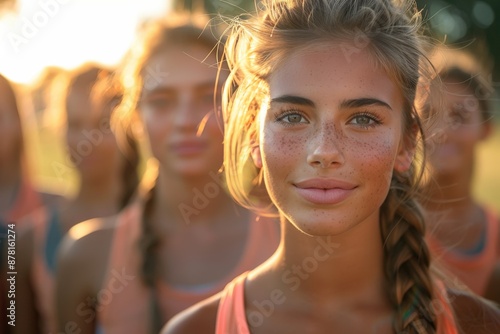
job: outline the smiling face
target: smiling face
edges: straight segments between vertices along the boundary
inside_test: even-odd
[[[409,153],[402,147],[403,109],[403,98],[399,89],[384,71],[376,64],[366,49],[348,60],[340,48],[317,45],[306,50],[292,53],[269,78],[270,102],[269,109],[260,114],[260,150],[253,155],[257,166],[262,166],[269,195],[282,214],[300,230],[310,235],[334,235],[339,234],[364,221],[378,222],[379,210],[387,195],[394,168],[404,172],[410,164]]]
[[[170,47],[167,51],[160,52],[147,63],[144,81],[144,87],[140,105],[141,115],[145,125],[153,155],[158,159],[162,167],[172,173],[183,176],[194,176],[201,175],[206,176],[208,172],[218,170],[222,163],[223,150],[222,145],[223,135],[214,112],[214,90],[216,86],[217,66],[209,66],[216,63],[216,57],[212,54],[206,57],[211,51],[205,47],[194,45],[179,45]],[[221,87],[216,90],[220,93]]]

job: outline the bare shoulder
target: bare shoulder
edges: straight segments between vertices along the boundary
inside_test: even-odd
[[[475,334],[487,334],[500,333],[500,309],[498,308],[492,303],[472,293],[450,289],[448,291],[450,302],[455,313],[455,317],[461,333],[466,334],[472,333]]]
[[[194,333],[205,334],[203,333],[211,334],[215,333],[218,306],[220,301],[220,293],[198,303],[178,314],[170,320],[162,330],[160,334],[189,334]]]
[[[61,244],[59,251],[59,259],[61,263],[84,264],[90,261],[94,266],[101,261],[107,262],[107,256],[102,256],[108,253],[110,245],[114,232],[117,220],[117,216],[111,216],[111,217],[91,219],[77,224],[71,228],[65,236]]]

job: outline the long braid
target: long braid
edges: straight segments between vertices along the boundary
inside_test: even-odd
[[[410,139],[408,147],[409,151],[413,143],[414,125],[419,127],[421,138],[420,149],[424,140],[419,118],[414,109],[416,93],[419,80],[429,78],[429,70],[425,55],[426,40],[419,32],[421,25],[421,17],[414,0],[291,0],[285,1],[263,0],[259,15],[252,20],[236,21],[235,27],[226,44],[227,57],[232,73],[225,87],[237,86],[233,93],[227,88],[223,110],[226,123],[225,142],[225,169],[228,174],[228,187],[237,201],[243,205],[252,206],[251,197],[252,187],[241,181],[242,172],[250,169],[254,176],[260,172],[252,163],[249,152],[256,141],[254,135],[259,133],[258,122],[253,122],[268,102],[269,92],[269,79],[275,71],[291,53],[315,43],[331,43],[335,45],[347,41],[351,51],[344,49],[347,61],[363,49],[368,50],[374,57],[378,66],[384,69],[401,91],[405,104],[402,111],[405,139]],[[434,286],[430,271],[430,254],[424,239],[425,229],[423,215],[415,198],[415,170],[413,165],[407,176],[395,172],[389,193],[381,209],[381,234],[384,245],[384,270],[386,278],[387,292],[396,313],[394,327],[397,333],[436,333],[437,321],[432,309]]]
[[[412,190],[410,178],[395,174],[392,181],[391,188],[381,210],[381,233],[384,244],[384,269],[389,297],[396,309],[396,320],[394,324],[396,332],[425,334],[436,333],[437,324],[435,315],[432,311],[431,304],[434,296],[433,283],[430,273],[430,257],[429,250],[424,239],[425,232],[424,217],[419,205],[411,194]]]
[[[151,320],[150,325],[150,332],[155,334],[160,332],[163,325],[164,325],[161,314],[161,311],[158,298],[156,279],[157,277],[157,250],[161,240],[156,236],[151,219],[151,214],[154,202],[154,198],[155,188],[153,187],[147,194],[144,202],[144,206],[142,216],[142,232],[139,241],[139,247],[142,254],[141,276],[144,284],[151,290],[150,307]]]

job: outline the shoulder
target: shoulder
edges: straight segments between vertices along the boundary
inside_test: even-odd
[[[116,216],[112,217],[93,219],[79,223],[71,228],[63,239],[60,247],[58,251],[58,256],[57,275],[59,280],[71,281],[73,285],[85,286],[95,292],[101,287],[106,271],[115,224]]]
[[[208,333],[212,334],[216,332],[216,328],[217,312],[221,296],[220,293],[194,305],[173,317],[162,330],[160,334],[183,334],[200,333],[198,334]]]
[[[448,293],[449,300],[455,314],[455,318],[458,326],[461,333],[487,334],[500,333],[500,309],[490,302],[474,294],[469,292],[450,289]]]
[[[63,247],[67,250],[76,249],[74,250],[79,251],[90,247],[94,247],[104,241],[109,241],[113,234],[117,223],[117,215],[103,218],[96,218],[81,222],[73,226],[68,232],[64,239]]]
[[[91,219],[77,224],[70,229],[62,241],[59,252],[60,257],[62,261],[68,261],[72,262],[76,260],[81,261],[87,259],[92,259],[93,262],[106,257],[102,256],[104,251],[108,250],[115,229],[117,218],[117,216],[111,216],[111,217]],[[99,255],[96,257],[93,255]]]

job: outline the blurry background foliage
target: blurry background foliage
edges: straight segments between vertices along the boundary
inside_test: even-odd
[[[430,33],[439,41],[468,49],[478,56],[493,73],[493,82],[500,82],[500,41],[499,37],[500,27],[500,0],[455,0],[451,1],[439,0],[417,0],[417,7],[423,11],[423,15],[430,28]],[[205,11],[212,14],[221,14],[227,18],[241,13],[254,11],[257,0],[173,0],[173,10],[200,11]],[[494,56],[489,58],[488,53]],[[494,69],[492,63],[496,63]]]

